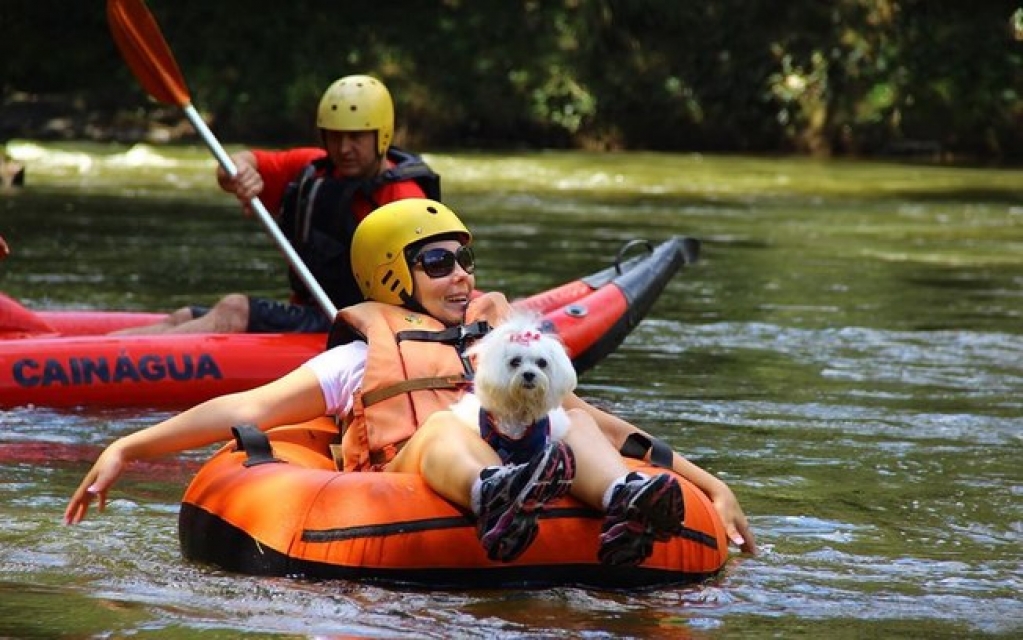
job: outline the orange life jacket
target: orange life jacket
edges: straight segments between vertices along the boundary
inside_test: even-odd
[[[369,301],[343,309],[338,313],[338,321],[342,321],[369,344],[363,381],[353,400],[353,408],[347,419],[342,441],[342,466],[345,471],[380,470],[395,456],[402,446],[432,413],[446,408],[459,399],[471,383],[471,366],[461,355],[467,341],[482,336],[490,327],[474,311],[475,304],[470,304],[465,324],[449,328],[430,316],[392,305]]]

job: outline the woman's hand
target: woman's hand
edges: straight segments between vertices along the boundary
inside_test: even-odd
[[[726,533],[731,543],[735,544],[743,552],[755,555],[757,551],[754,535],[750,527],[747,519],[735,495],[727,485],[721,482],[710,495],[713,504],[725,526]]]
[[[130,461],[125,458],[117,440],[105,449],[86,475],[73,495],[65,511],[64,518],[65,524],[72,525],[81,522],[84,518],[93,499],[98,499],[97,509],[101,513],[105,508],[106,500],[108,491],[127,466]]]

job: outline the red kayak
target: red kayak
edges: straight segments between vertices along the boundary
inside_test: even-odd
[[[153,324],[166,316],[158,313],[102,311],[33,311],[0,293],[0,408],[30,405],[53,407],[126,407],[183,408],[225,393],[248,389],[279,377],[325,349],[326,334],[175,334],[112,336],[105,334],[123,328]],[[591,275],[514,302],[513,306],[542,313],[548,326],[560,335],[580,372],[590,369],[615,349],[647,313],[673,275],[686,263],[695,260],[699,245],[695,239],[675,237],[656,246],[636,240],[623,247],[613,265]],[[648,250],[642,255],[623,258],[637,243]]]

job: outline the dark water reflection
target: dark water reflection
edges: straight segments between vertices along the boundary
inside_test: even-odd
[[[582,380],[582,393],[648,428],[733,485],[752,520],[764,552],[756,558],[735,556],[722,576],[705,585],[622,595],[567,588],[533,592],[415,592],[346,583],[320,583],[230,575],[181,561],[176,540],[176,511],[182,490],[208,450],[138,466],[122,482],[108,513],[71,530],[58,524],[66,499],[102,445],[166,415],[147,412],[60,412],[27,408],[0,412],[0,636],[29,637],[546,637],[756,638],[769,637],[1014,637],[1023,632],[1022,475],[1018,461],[1023,430],[1023,209],[1020,172],[794,160],[631,154],[554,154],[436,156],[451,202],[477,234],[481,284],[522,296],[603,266],[628,239],[687,234],[704,240],[703,261],[682,273],[623,347]],[[29,159],[29,189],[0,196],[0,230],[16,253],[0,266],[0,289],[35,307],[166,309],[211,300],[230,290],[283,296],[281,260],[257,225],[211,187],[212,163],[201,149],[45,148],[26,144],[12,148]]]

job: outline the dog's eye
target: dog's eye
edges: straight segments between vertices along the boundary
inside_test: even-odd
[[[522,362],[522,358],[517,356],[517,357],[512,358],[509,363],[510,367],[513,368],[517,368],[521,366]]]
[[[542,358],[538,358],[536,362],[536,365],[541,369],[546,369],[548,365],[548,361],[546,359]]]

